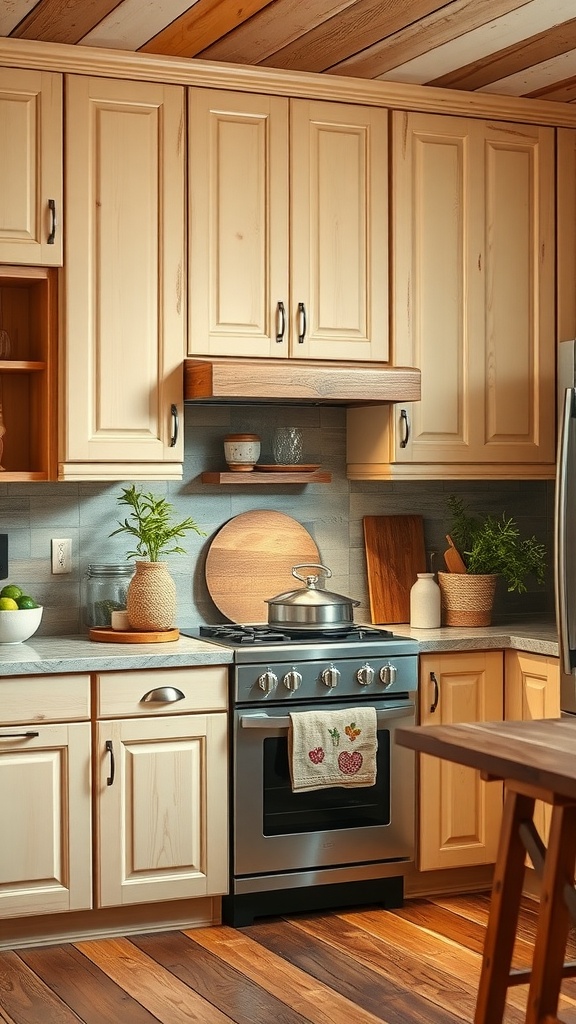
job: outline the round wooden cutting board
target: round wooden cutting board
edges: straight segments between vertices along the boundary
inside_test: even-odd
[[[222,527],[211,542],[206,561],[206,579],[208,591],[218,609],[233,622],[241,624],[267,623],[268,619],[268,607],[266,600],[285,592],[294,590],[303,585],[291,574],[292,567],[299,564],[320,564],[320,555],[315,542],[303,526],[287,514],[271,510],[259,510],[239,514]]]

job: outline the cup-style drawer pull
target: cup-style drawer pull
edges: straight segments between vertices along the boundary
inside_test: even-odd
[[[184,693],[175,687],[169,686],[162,686],[149,691],[142,697],[141,702],[158,703],[173,703],[185,698]]]

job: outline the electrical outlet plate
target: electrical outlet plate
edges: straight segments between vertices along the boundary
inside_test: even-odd
[[[63,574],[70,573],[72,569],[72,543],[71,539],[52,539],[51,543],[52,547],[51,553],[52,565],[52,574]]]

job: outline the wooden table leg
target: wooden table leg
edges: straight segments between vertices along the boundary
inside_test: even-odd
[[[535,801],[532,797],[507,789],[502,821],[497,859],[495,869],[476,1009],[474,1024],[501,1024],[504,1011],[524,878],[525,847],[520,837],[519,828],[522,821],[532,819]]]
[[[554,805],[543,872],[539,911],[527,1007],[526,1024],[543,1024],[548,1019],[555,1019],[562,980],[566,947],[570,924],[570,914],[564,896],[565,884],[573,885],[576,854],[576,805],[564,806],[560,803]]]

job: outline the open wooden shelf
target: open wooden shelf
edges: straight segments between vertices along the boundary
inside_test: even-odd
[[[256,471],[248,472],[216,471],[206,471],[201,474],[201,483],[212,484],[237,484],[244,485],[295,484],[330,483],[333,475],[328,471],[317,470],[310,472],[268,472],[264,473]]]

